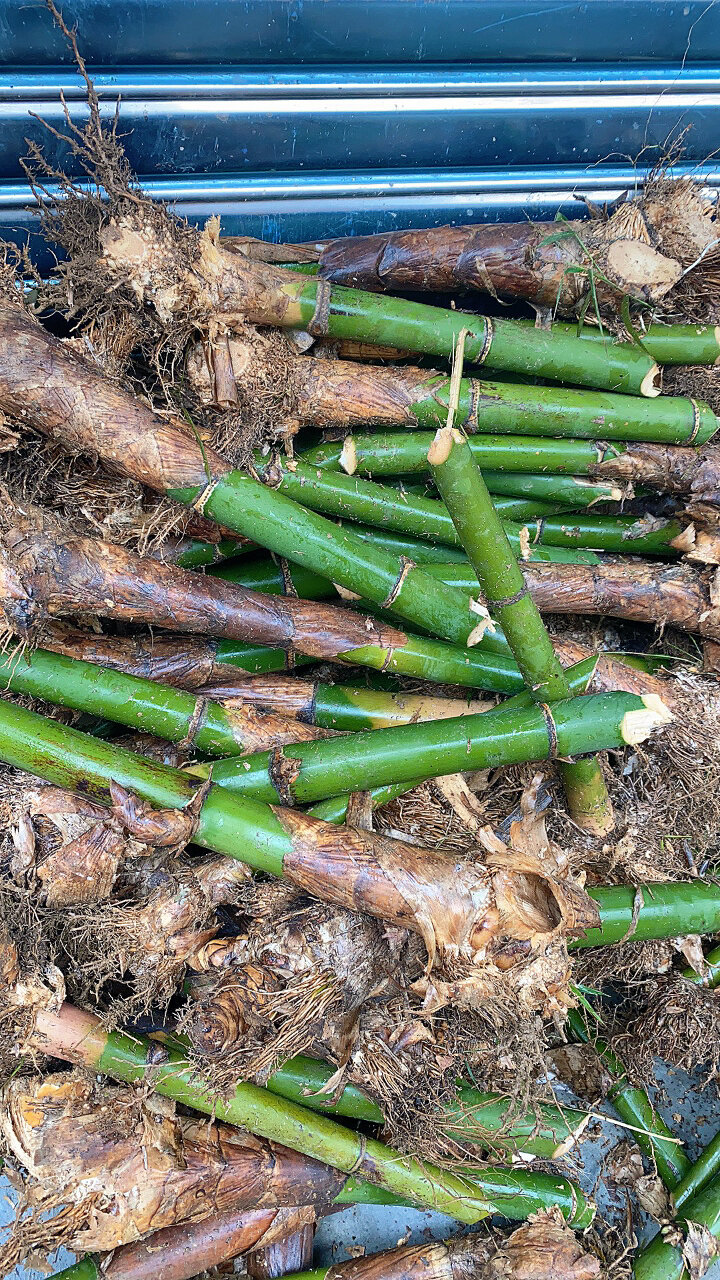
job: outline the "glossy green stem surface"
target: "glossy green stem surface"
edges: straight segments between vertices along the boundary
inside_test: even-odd
[[[185,742],[191,729],[193,745],[201,753],[213,756],[240,755],[252,745],[243,741],[240,723],[219,703],[206,700],[199,721],[195,723],[197,700],[195,695],[140,677],[39,649],[24,654],[8,653],[0,656],[0,689],[33,696],[64,707],[105,717],[132,730],[152,734],[171,742]]]
[[[720,330],[714,325],[652,324],[644,330],[639,327],[637,333],[639,341],[652,358],[662,365],[697,365],[712,366],[720,362]],[[630,339],[621,344],[607,331],[590,324],[580,327],[576,324],[559,322],[552,325],[552,329],[608,346],[619,345],[630,345]],[[535,322],[522,320],[529,328]]]
[[[600,346],[584,342],[576,336],[520,326],[513,321],[465,314],[453,310],[329,284],[329,282],[287,273],[282,290],[293,302],[286,310],[276,308],[272,318],[296,327],[298,323],[316,333],[319,313],[326,335],[343,339],[356,339],[450,359],[463,333],[465,358],[469,363],[480,363],[489,368],[538,376],[547,380],[638,395],[655,362],[638,348]]]
[[[574,510],[584,509],[598,502],[613,501],[617,499],[618,490],[609,484],[602,485],[579,476],[557,475],[545,475],[496,471],[484,469],[482,473],[498,513],[510,520],[532,519],[534,514],[530,509],[522,515],[514,513],[509,503],[524,497],[528,499],[528,508],[535,502],[546,503],[549,509],[545,511],[537,511],[538,515],[556,514],[558,505]]]
[[[458,431],[445,428],[438,433],[429,456],[437,486],[451,516],[460,541],[478,578],[492,616],[499,623],[529,691],[536,702],[549,704],[570,697],[569,685],[536,605],[533,601],[481,473],[474,461],[466,437]],[[594,758],[560,765],[570,813],[579,825],[606,832],[612,825],[612,807],[599,763]]]
[[[471,769],[494,768],[523,761],[547,759],[551,750],[546,708],[504,705],[482,714],[353,734],[349,737],[298,744],[283,750],[283,755],[297,761],[289,788],[296,803],[306,804],[341,793]],[[552,705],[552,717],[557,735],[557,756],[565,757],[623,746],[623,715],[642,706],[641,699],[632,694],[614,693],[575,698]],[[275,804],[281,799],[272,778],[274,759],[268,751],[244,757],[240,763],[230,759],[212,764],[213,779],[235,795],[251,795]],[[197,765],[192,772],[206,777],[211,766]]]
[[[698,934],[714,934],[720,931],[720,886],[699,879],[689,883],[653,883],[642,886],[637,890],[630,886],[606,887],[588,887],[588,892],[600,909],[602,924],[600,928],[588,930],[582,938],[570,941],[569,948],[608,945],[624,940],[640,941]],[[637,919],[633,928],[633,908],[637,906]],[[641,896],[636,904],[636,895]]]
[[[497,1149],[518,1150],[543,1158],[552,1159],[584,1129],[588,1119],[587,1112],[543,1103],[536,1111],[514,1117],[511,1124],[506,1124],[511,1103],[500,1096],[482,1092],[459,1082],[457,1100],[443,1106],[443,1132],[465,1143],[476,1143]],[[318,1111],[375,1124],[385,1124],[383,1112],[377,1104],[354,1085],[346,1086],[337,1098],[322,1091],[336,1070],[330,1064],[299,1054],[288,1061],[268,1078],[266,1087],[272,1092]]]
[[[203,1087],[195,1066],[171,1048],[158,1053],[158,1046],[144,1036],[107,1033],[92,1016],[93,1034],[85,1036],[72,1058],[82,1055],[83,1063],[114,1078],[133,1083],[150,1083],[155,1091],[179,1103],[286,1146],[350,1174],[371,1172],[375,1185],[418,1206],[434,1208],[466,1223],[476,1222],[494,1212],[517,1218],[556,1202],[574,1225],[585,1226],[592,1220],[593,1210],[577,1187],[564,1178],[511,1170],[490,1170],[470,1180],[399,1153],[373,1138],[365,1137],[329,1118],[247,1082],[239,1085],[231,1095],[219,1097],[216,1090]]]
[[[460,383],[455,423],[470,434],[527,434],[594,439],[703,444],[717,431],[718,421],[708,404],[687,398],[664,396],[650,400],[639,397],[555,386],[529,385],[523,383],[463,378]],[[446,423],[449,395],[449,379],[433,372],[419,385],[415,402],[406,407],[414,420],[407,425],[434,430]],[[672,362],[650,350],[651,356],[663,363]],[[674,361],[671,363],[705,363],[701,361]],[[597,331],[593,331],[594,340],[603,341]]]
[[[630,1084],[625,1067],[605,1042],[586,1021],[579,1009],[573,1009],[568,1013],[568,1026],[575,1039],[591,1045],[614,1082],[606,1095],[622,1121],[633,1127],[632,1138],[656,1164],[659,1175],[667,1188],[672,1191],[688,1173],[693,1166],[680,1145],[674,1141],[672,1132],[654,1107],[645,1091]]]
[[[526,435],[509,438],[501,435],[470,436],[470,446],[477,465],[484,471],[488,469],[509,473],[521,473],[578,476],[586,475],[599,463],[624,451],[623,443],[616,443],[610,447],[581,439],[547,439]],[[380,432],[352,434],[356,475],[377,477],[428,473],[427,455],[433,437],[431,432]],[[322,469],[343,470],[342,459],[348,455],[347,442],[327,442],[305,451],[298,458],[305,465]]]
[[[445,502],[405,492],[364,479],[335,471],[326,471],[297,462],[290,466],[274,462],[256,465],[257,473],[271,480],[275,490],[285,494],[312,510],[434,542],[442,542],[457,548],[463,547]],[[555,516],[543,516],[531,528],[539,541],[569,545],[594,546],[593,538],[603,545],[609,541],[613,549],[641,550],[646,552],[658,546],[666,554],[669,540],[640,534],[634,539],[627,533],[636,522],[632,517],[589,517],[584,512],[573,516],[563,513]],[[510,524],[508,528],[517,548],[522,526]],[[671,526],[673,538],[681,529],[673,522]],[[605,486],[605,494],[612,494],[611,486]]]
[[[336,582],[430,632],[454,643],[464,644],[474,624],[467,603],[460,594],[428,577],[420,567],[410,566],[382,548],[316,514],[244,473],[236,471],[220,476],[202,506],[205,515],[258,541],[269,550]],[[200,495],[200,490],[172,490],[171,497],[192,504]]]

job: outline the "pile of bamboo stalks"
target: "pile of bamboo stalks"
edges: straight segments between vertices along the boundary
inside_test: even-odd
[[[3,819],[0,943],[0,1133],[21,1178],[16,1222],[0,1250],[4,1269],[64,1246],[79,1256],[64,1280],[182,1280],[241,1257],[250,1275],[409,1276],[582,1280],[607,1273],[589,1229],[596,1209],[562,1160],[589,1141],[590,1107],[562,1107],[548,1091],[542,1055],[565,1040],[589,1044],[606,1072],[608,1106],[630,1131],[665,1198],[659,1233],[631,1262],[638,1280],[697,1275],[720,1235],[720,1134],[694,1165],[607,1034],[604,994],[588,986],[592,955],[670,953],[662,976],[647,979],[712,999],[720,962],[708,939],[720,931],[715,832],[720,755],[720,628],[717,401],[669,393],[668,385],[712,387],[720,357],[720,329],[681,319],[709,221],[696,192],[677,186],[689,231],[685,257],[650,198],[603,222],[515,228],[459,228],[282,248],[186,227],[140,193],[95,114],[75,144],[106,199],[67,186],[59,200],[38,194],[47,226],[69,253],[54,282],[29,282],[8,256],[0,299],[0,411],[3,421],[0,569],[5,646],[0,662],[0,809]],[[310,1271],[316,1221],[351,1202],[437,1208],[462,1224],[529,1219],[515,1230],[481,1231]],[[402,298],[421,291],[479,291],[539,308],[539,322],[495,316]],[[651,799],[632,808],[627,777]],[[522,1074],[517,1096],[502,1083]]]

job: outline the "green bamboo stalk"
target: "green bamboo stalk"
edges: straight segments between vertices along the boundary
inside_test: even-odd
[[[510,1217],[526,1217],[528,1213],[556,1202],[572,1225],[587,1226],[592,1219],[594,1208],[568,1179],[518,1170],[492,1170],[467,1179],[397,1152],[379,1142],[250,1083],[239,1084],[229,1098],[200,1083],[196,1066],[170,1047],[161,1047],[142,1035],[106,1032],[96,1016],[65,1006],[59,1016],[43,1012],[38,1018],[37,1042],[51,1048],[52,1054],[129,1083],[147,1083],[158,1093],[194,1109],[284,1145],[352,1175],[369,1173],[374,1184],[419,1206],[433,1208],[469,1224],[497,1212]]]
[[[671,1191],[677,1187],[692,1168],[691,1162],[678,1143],[674,1140],[672,1132],[654,1107],[645,1091],[630,1084],[625,1066],[609,1047],[607,1042],[590,1029],[580,1010],[575,1009],[568,1012],[568,1026],[573,1038],[583,1043],[590,1043],[605,1068],[614,1080],[606,1096],[621,1119],[633,1128],[632,1137],[644,1153],[655,1161],[658,1173],[664,1184]]]
[[[319,802],[307,809],[308,814],[324,821],[340,824],[345,822],[349,803],[352,793],[344,793]],[[423,781],[423,779],[414,779],[409,782],[394,784],[388,786],[371,789],[369,793],[373,810],[379,808],[413,789]]]
[[[416,495],[402,494],[390,487],[335,471],[326,473],[296,462],[289,467],[279,462],[258,465],[258,473],[271,480],[274,486],[311,509],[435,542],[441,542],[456,548],[463,546],[444,502]],[[648,534],[635,516],[594,516],[583,513],[544,517],[530,525],[531,542],[643,554],[676,554],[670,543],[683,531],[679,521],[670,520]],[[517,554],[521,544],[522,526],[505,522],[504,528]]]
[[[696,880],[690,883],[654,883],[641,886],[588,887],[588,892],[600,910],[601,927],[586,931],[583,936],[570,942],[570,948],[610,945],[625,940],[642,941],[698,934],[702,935],[720,933],[720,886],[710,882]]]
[[[527,473],[511,473],[483,468],[482,474],[497,511],[507,520],[517,521],[546,515],[561,514],[558,507],[580,510],[601,502],[619,501],[624,495],[621,489],[610,484],[600,485],[579,476],[557,475],[542,475]],[[522,497],[528,498],[527,510],[521,513],[519,507]],[[531,508],[544,504],[547,510],[534,512]],[[514,511],[509,504],[514,500],[519,506]]]
[[[40,649],[22,654],[16,652],[0,655],[0,689],[43,699],[53,704],[104,717],[136,731],[149,733],[171,742],[191,742],[196,751],[213,756],[237,756],[252,749],[258,733],[245,725],[241,714],[205,697],[199,707],[196,695],[154,681]],[[347,698],[349,717],[353,698]],[[287,716],[290,732],[294,718]],[[367,708],[370,716],[371,698]]]
[[[696,985],[714,989],[720,986],[720,946],[716,946],[705,955],[705,968],[702,974],[694,970],[689,966],[682,970],[682,977]]]
[[[518,382],[464,378],[460,381],[456,423],[471,435],[526,435],[583,438],[587,439],[701,444],[707,442],[717,430],[718,420],[708,404],[687,398],[666,396],[650,401],[640,397],[555,386],[530,385]],[[449,378],[436,373],[428,373],[425,379],[417,381],[417,399],[403,407],[412,418],[407,427],[434,431],[448,420]],[[596,332],[585,328],[582,336]],[[655,351],[650,351],[652,358],[659,359]]]
[[[272,712],[295,718],[303,723],[330,729],[349,730],[386,728],[395,725],[481,713],[492,705],[472,698],[449,698],[330,683],[323,681],[281,677],[273,680],[241,677],[237,681],[220,679],[202,687],[202,692],[210,698],[222,700],[231,699],[233,707],[251,706],[263,712]]]
[[[610,446],[580,439],[548,439],[527,435],[508,437],[494,434],[470,437],[470,445],[475,461],[482,470],[496,470],[501,472],[579,476],[587,475],[599,463],[624,451],[623,442],[617,442]],[[428,473],[427,456],[433,437],[431,432],[401,432],[381,431],[348,435],[344,442],[326,442],[304,451],[298,457],[303,464],[314,468],[351,471],[359,476],[370,475],[377,477]]]
[[[507,1118],[512,1104],[498,1095],[482,1092],[458,1081],[457,1099],[442,1106],[444,1134],[455,1140],[488,1146],[501,1150],[518,1150],[545,1159],[560,1158],[584,1131],[590,1117],[586,1111],[542,1103],[535,1109],[515,1118],[507,1126]],[[347,1085],[338,1097],[323,1091],[336,1070],[330,1064],[300,1054],[286,1062],[268,1078],[266,1087],[271,1092],[320,1112],[384,1126],[385,1120],[381,1107],[356,1086]]]
[[[404,492],[340,472],[315,469],[297,461],[288,464],[278,460],[269,462],[258,460],[255,465],[256,472],[276,489],[312,510],[424,539],[460,548],[461,544],[446,506],[438,500]],[[559,516],[541,518],[539,525],[542,539],[563,538],[563,530],[568,526],[584,530],[575,540],[585,536],[617,541],[619,527],[625,532],[635,522],[634,518],[572,516],[564,513]],[[590,492],[603,496],[603,500],[618,500],[622,495],[621,490],[610,486],[590,486]],[[519,547],[520,526],[509,525],[516,547]],[[673,537],[681,530],[673,521]],[[665,552],[667,540],[662,545]]]
[[[475,624],[467,602],[460,594],[429,578],[421,568],[409,564],[345,528],[341,528],[245,474],[236,471],[222,475],[209,486],[170,491],[175,499],[192,504],[200,498],[204,514],[223,525],[260,540],[266,548],[320,574],[430,632],[454,643],[464,645]]]
[[[533,601],[480,471],[475,464],[465,436],[454,427],[439,428],[428,457],[439,492],[445,502],[462,545],[477,576],[492,615],[499,623],[529,691],[536,702],[548,704],[570,697],[569,685],[537,608]],[[612,806],[599,762],[593,758],[560,765],[569,811],[577,824],[597,835],[606,834],[614,825]]]
[[[669,1241],[663,1233],[659,1232],[651,1242],[634,1258],[633,1275],[636,1280],[687,1280],[689,1273],[685,1268],[681,1250]],[[715,1239],[720,1238],[720,1177],[716,1177],[693,1196],[686,1200],[676,1221],[681,1227],[690,1223],[706,1228]]]
[[[495,369],[534,375],[543,379],[651,397],[659,393],[656,362],[636,347],[598,347],[572,335],[536,329],[531,331],[513,321],[479,316],[330,284],[326,281],[263,266],[261,290],[258,307],[243,297],[243,307],[250,322],[296,327],[342,339],[356,339],[450,359],[463,332],[466,361]],[[241,295],[246,289],[237,272]]]
[[[503,705],[480,715],[356,733],[349,737],[298,744],[284,754],[295,761],[292,780],[281,787],[286,803],[306,804],[344,792],[362,790],[423,777],[549,758],[549,738],[546,718],[551,714],[547,707]],[[638,710],[644,701],[630,694],[586,695],[553,704],[552,714],[557,734],[556,756],[561,758],[621,746],[626,739],[621,720],[615,718],[621,710]],[[242,761],[229,760],[193,767],[192,772],[205,778],[212,771],[213,780],[234,794],[251,796],[276,804],[283,799],[273,779],[278,759],[267,751],[243,757]]]
[[[712,366],[720,363],[720,330],[717,326],[688,324],[658,324],[650,324],[645,330],[638,328],[637,337],[622,339],[621,345],[637,344],[638,339],[651,356],[661,365],[695,365]],[[580,325],[569,323],[557,322],[552,325],[553,329],[607,346],[618,345],[618,340],[607,329],[603,330],[591,324]],[[528,327],[533,326],[533,321],[520,320]]]
[[[252,544],[232,539],[222,539],[217,542],[210,542],[199,539],[184,539],[182,548],[173,558],[173,563],[182,568],[197,568],[212,565],[245,554],[253,549]]]
[[[400,555],[406,555],[425,567],[439,563],[468,564],[467,557],[457,549],[441,544],[435,545],[405,536],[383,530],[353,526],[361,537],[369,539],[375,546],[382,546]],[[586,548],[545,546],[531,541],[528,550],[528,562],[600,564],[601,560],[597,554]],[[508,524],[506,530],[512,544],[520,551],[519,539],[512,525]]]
[[[712,1180],[720,1176],[720,1132],[718,1132],[698,1158],[691,1166],[673,1189],[672,1200],[674,1208],[676,1212],[683,1207],[704,1187]]]

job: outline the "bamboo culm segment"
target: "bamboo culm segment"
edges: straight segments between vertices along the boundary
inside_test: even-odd
[[[714,989],[720,986],[720,946],[716,946],[705,955],[705,967],[702,973],[698,973],[690,967],[685,968],[682,973],[683,978],[697,985]]]
[[[633,1137],[645,1154],[655,1161],[658,1173],[667,1189],[673,1191],[693,1167],[681,1146],[673,1140],[673,1134],[652,1104],[645,1090],[630,1084],[626,1069],[604,1040],[589,1028],[579,1009],[571,1009],[568,1014],[568,1027],[574,1039],[584,1043],[590,1043],[614,1081],[606,1095],[622,1121],[633,1126]]]
[[[46,700],[54,704],[105,717],[136,731],[149,733],[172,742],[179,742],[204,754],[215,756],[239,755],[257,748],[252,744],[275,737],[276,744],[296,741],[301,724],[291,715],[246,715],[236,707],[225,707],[206,696],[197,696],[150,680],[37,648],[26,655],[14,653],[0,656],[0,688]]]
[[[439,430],[431,447],[429,459],[438,488],[479,581],[493,617],[499,622],[531,696],[540,704],[569,698],[569,685],[537,608],[533,601],[482,476],[474,462],[465,436],[455,428],[447,427]],[[598,761],[590,759],[560,765],[570,814],[580,826],[597,834],[607,833],[613,826],[612,806]]]
[[[272,678],[239,676],[235,681],[215,681],[202,687],[201,693],[211,699],[222,700],[227,707],[251,707],[262,713],[275,713],[296,718],[302,723],[329,729],[374,729],[477,713],[490,709],[493,704],[466,699],[448,698],[400,693],[287,677]]]
[[[262,531],[262,544],[268,549],[332,580],[433,633],[454,643],[464,644],[474,625],[467,603],[449,588],[432,580],[418,568],[351,532],[310,511],[248,476],[237,471],[218,479],[203,502],[204,513],[220,523],[241,531],[253,529],[253,537]],[[205,485],[196,490],[173,491],[171,496],[192,504],[205,491]]]
[[[507,473],[584,476],[600,463],[623,452],[625,446],[620,442],[608,446],[581,439],[545,439],[527,435],[515,436],[511,439],[496,434],[470,437],[470,446],[474,459],[481,470],[496,470]],[[346,459],[351,458],[354,468],[353,474],[377,477],[428,473],[427,455],[434,435],[430,432],[382,432],[354,433],[343,442],[327,442],[304,451],[297,457],[304,465],[322,469],[343,470]]]
[[[720,1175],[720,1131],[711,1141],[673,1189],[672,1202],[676,1211],[680,1210],[705,1186]]]
[[[457,1101],[443,1105],[444,1122],[443,1131],[461,1141],[502,1149],[517,1149],[540,1158],[557,1158],[560,1150],[564,1151],[584,1129],[589,1118],[587,1112],[545,1103],[523,1116],[515,1118],[509,1128],[505,1128],[509,1104],[502,1096],[484,1093],[458,1082]],[[338,1097],[321,1092],[335,1073],[330,1064],[298,1054],[269,1077],[266,1087],[271,1092],[320,1112],[376,1124],[385,1124],[383,1112],[377,1104],[354,1085],[346,1086]]]
[[[569,942],[570,949],[583,947],[611,945],[624,940],[641,941],[684,936],[691,934],[710,935],[720,932],[720,887],[713,883],[697,880],[690,883],[653,883],[642,886],[637,890],[630,886],[604,887],[588,887],[588,892],[600,910],[601,927],[587,930],[582,937]],[[642,894],[642,903],[635,922],[633,916],[637,893]]]
[[[687,398],[665,396],[651,401],[640,397],[555,386],[538,386],[463,377],[460,383],[458,405],[455,422],[470,435],[534,435],[609,441],[655,441],[676,444],[703,444],[717,431],[718,421],[708,404]],[[397,414],[397,427],[434,430],[446,423],[449,397],[449,379],[443,375],[405,368],[402,372],[402,386],[413,383],[413,393],[404,397]],[[383,369],[382,373],[388,381],[392,371]],[[387,418],[382,425],[393,426]]]
[[[293,779],[280,787],[286,800],[301,805],[333,796],[342,791],[362,790],[421,777],[436,777],[440,761],[443,773],[500,766],[525,761],[584,754],[623,745],[622,719],[625,713],[642,707],[642,700],[628,693],[583,696],[554,704],[552,708],[502,706],[481,715],[358,733],[348,738],[301,744],[282,753],[283,762],[292,761]],[[220,761],[212,766],[212,779],[235,794],[253,796],[276,804],[282,797],[274,781],[280,768],[278,753],[262,752],[239,761]],[[198,765],[192,771],[206,777],[210,766]]]
[[[691,365],[712,366],[720,363],[720,330],[717,326],[694,324],[651,324],[645,329],[639,328],[637,334],[638,339],[649,354],[661,365]],[[607,329],[601,330],[593,324],[585,324],[581,328],[576,324],[558,322],[551,327],[563,333],[574,334],[586,340],[609,345],[617,345],[618,341]],[[531,326],[534,322],[521,320],[526,325]],[[628,337],[626,342],[636,341]]]
[[[546,380],[639,395],[658,395],[655,361],[637,349],[596,348],[571,335],[557,335],[541,330],[529,331],[511,321],[481,317],[337,286],[315,279],[299,279],[288,273],[284,284],[279,281],[281,291],[292,301],[285,314],[289,324],[317,331],[318,312],[322,314],[324,331],[329,337],[354,338],[451,359],[462,330],[467,334],[464,341],[466,361],[502,371],[532,374]],[[262,322],[256,314],[253,322]]]
[[[313,510],[351,520],[458,548],[462,546],[445,503],[431,498],[399,492],[391,487],[333,471],[327,474],[297,462],[289,466],[276,462],[257,465],[257,472],[276,488]],[[661,554],[674,554],[670,543],[681,531],[681,524],[670,520],[653,534],[644,533],[635,517],[615,516],[591,516],[584,513],[575,515],[565,514],[543,517],[529,524],[531,542]],[[518,552],[523,526],[507,522],[504,527]]]
[[[240,1084],[229,1098],[201,1086],[195,1067],[174,1050],[162,1049],[144,1036],[105,1032],[96,1016],[64,1006],[59,1016],[42,1012],[38,1018],[37,1041],[53,1048],[53,1054],[130,1083],[149,1081],[157,1092],[187,1106],[270,1139],[346,1172],[368,1177],[375,1185],[420,1206],[431,1207],[466,1223],[478,1222],[494,1211],[510,1217],[523,1217],[547,1204],[558,1203],[570,1222],[579,1227],[590,1224],[594,1211],[577,1187],[562,1178],[504,1170],[490,1171],[472,1181],[402,1155],[374,1139],[364,1137],[325,1117],[249,1083]]]
[[[553,475],[538,475],[530,473],[504,473],[500,471],[484,469],[482,473],[498,514],[511,522],[545,515],[562,514],[561,508],[581,510],[600,502],[619,501],[624,491],[611,484],[598,484],[579,476]],[[520,509],[522,499],[526,499],[526,509],[523,513]],[[545,506],[546,510],[532,510],[541,506]]]
[[[651,1242],[634,1258],[633,1275],[636,1280],[684,1280],[688,1275],[681,1250],[670,1242],[659,1232]],[[720,1238],[720,1177],[716,1177],[693,1196],[685,1201],[676,1220],[679,1224],[692,1223],[706,1228],[715,1239]]]

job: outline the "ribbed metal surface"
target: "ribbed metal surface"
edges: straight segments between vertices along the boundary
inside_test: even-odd
[[[108,66],[192,63],[376,63],[499,62],[648,61],[720,61],[720,10],[707,0],[449,0],[221,0],[141,0],[64,0],[62,8],[68,24],[77,25],[87,61]],[[0,7],[0,60],[7,64],[38,66],[72,62],[60,35],[52,31],[43,0],[5,0]]]
[[[639,174],[633,168],[600,166],[586,172],[576,168],[505,171],[459,171],[379,172],[355,174],[309,172],[301,175],[250,175],[239,178],[195,177],[146,180],[144,185],[148,193],[171,204],[178,214],[199,225],[218,213],[225,234],[247,234],[274,241],[301,241],[353,234],[369,234],[391,228],[523,219],[552,219],[560,209],[566,217],[583,217],[586,211],[583,196],[597,203],[610,202],[635,185]],[[37,231],[40,222],[35,212],[28,212],[30,193],[25,184],[0,184],[0,235],[19,242],[30,232],[36,259],[47,270],[53,261]],[[708,166],[697,171],[711,191],[720,187],[720,170]]]

